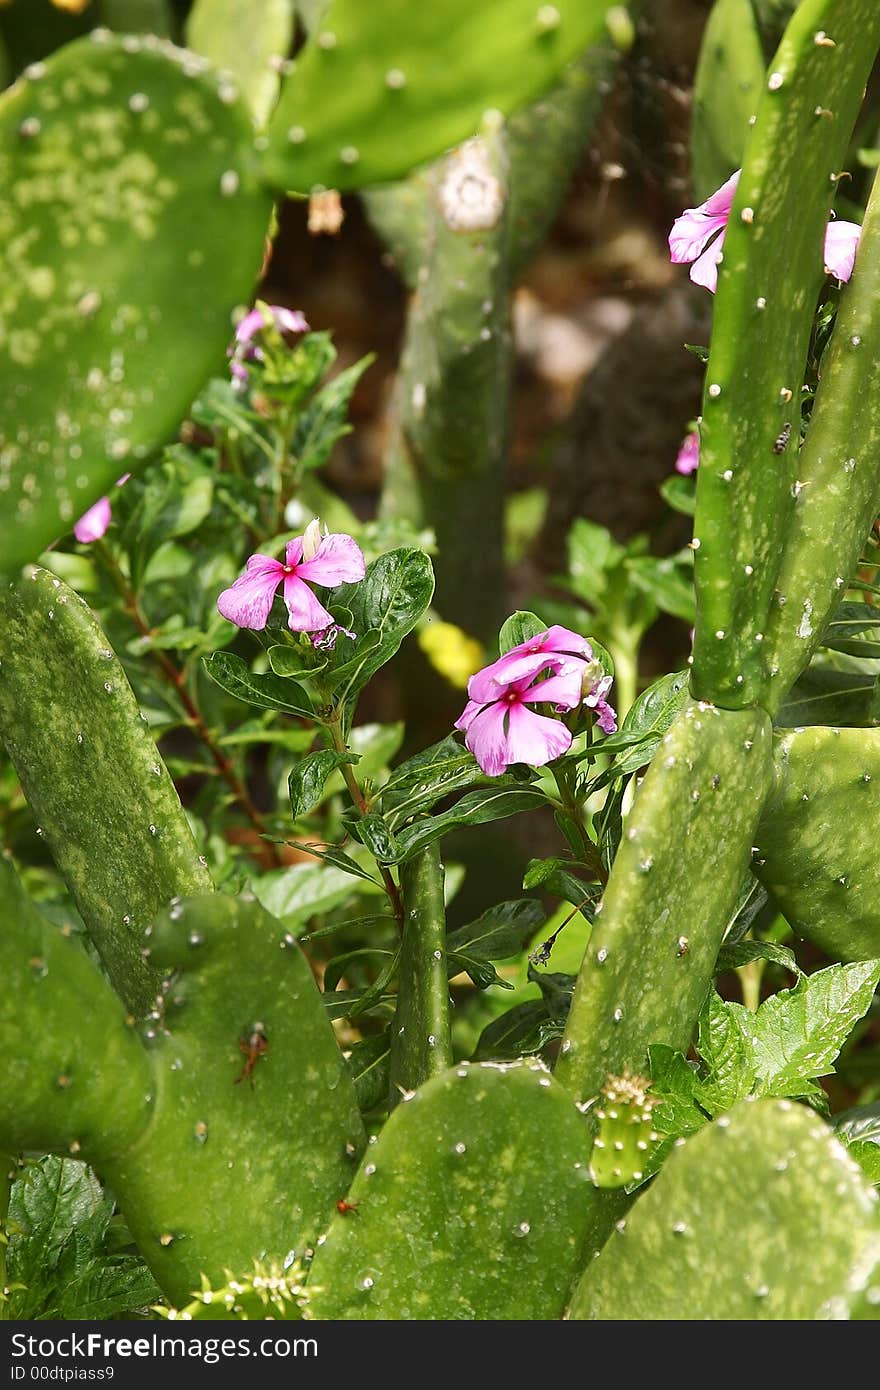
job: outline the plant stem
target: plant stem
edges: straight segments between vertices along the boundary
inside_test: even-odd
[[[359,817],[367,816],[370,809],[368,799],[357,781],[351,764],[345,763],[340,769],[355,808]],[[403,929],[404,913],[400,890],[387,867],[376,863],[399,927]],[[325,725],[331,739],[334,750],[340,753],[349,752],[344,738],[338,716],[334,715]]]
[[[175,665],[163,650],[150,646],[149,654],[177,695],[187,717],[187,724],[209,753],[217,769],[242,807],[250,823],[260,836],[268,834],[264,818],[255,805],[245,784],[230,760],[217,744],[188,688],[185,673]],[[155,633],[140,605],[137,595],[131,588],[110,549],[103,541],[97,541],[97,546],[123,601],[125,611],[143,638],[151,643]],[[267,841],[271,857],[276,868],[282,863],[276,844]]]
[[[391,1034],[390,1103],[395,1106],[403,1093],[414,1090],[452,1064],[443,869],[437,847],[433,843],[418,852],[401,867],[401,883],[406,909],[400,964],[397,1007]]]
[[[575,796],[571,782],[564,770],[560,768],[552,768],[553,774],[559,793],[562,807],[576,826],[582,843],[584,861],[595,874],[598,881],[605,885],[608,881],[608,872],[602,861],[598,848],[588,834],[583,818],[583,811]]]

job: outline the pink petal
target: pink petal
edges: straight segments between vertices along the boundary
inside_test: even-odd
[[[566,752],[571,744],[572,736],[568,729],[557,720],[536,714],[520,705],[510,706],[507,745],[507,764],[521,762],[536,767],[541,766]]]
[[[484,704],[499,698],[515,683],[528,683],[543,670],[556,671],[563,663],[561,659],[550,654],[540,652],[530,655],[516,655],[509,653],[475,674],[468,682],[468,694],[470,698]]]
[[[482,675],[489,674],[491,679],[506,684],[519,680],[525,675],[532,674],[531,658],[541,653],[550,654],[564,653],[581,656],[588,660],[592,659],[593,653],[589,642],[581,635],[560,625],[553,625],[545,631],[511,649],[490,666],[484,669]]]
[[[562,709],[573,709],[580,705],[582,698],[582,676],[586,663],[573,661],[559,673],[543,681],[537,681],[521,694],[521,698],[524,703],[533,703],[544,702],[551,703]]]
[[[690,263],[700,256],[713,234],[725,228],[738,184],[741,171],[736,171],[727,182],[698,207],[685,210],[675,221],[668,238],[671,259],[674,264]]]
[[[303,537],[298,537],[287,543],[285,554],[285,565],[293,567],[298,567],[302,558],[303,548]]]
[[[235,331],[235,340],[242,345],[250,343],[254,336],[265,328],[266,322],[262,311],[255,307],[248,312],[238,324]]]
[[[364,555],[352,537],[343,533],[334,533],[324,536],[313,559],[298,563],[297,574],[306,580],[330,587],[346,582],[357,582],[364,578],[366,569]]]
[[[78,519],[73,528],[74,534],[77,541],[84,544],[90,543],[103,537],[111,523],[112,517],[110,500],[106,497],[102,497]]]
[[[466,731],[477,715],[485,706],[475,701],[468,701],[464,711],[457,721],[455,721],[454,727],[462,731]]]
[[[297,310],[291,310],[282,306],[270,306],[276,326],[281,332],[296,333],[304,333],[308,331],[309,325],[302,313]]]
[[[861,233],[861,227],[857,224],[840,220],[832,220],[827,225],[824,244],[824,268],[826,273],[844,282],[849,280],[853,272],[856,253]]]
[[[289,613],[288,627],[293,631],[307,632],[321,632],[333,623],[333,617],[320,603],[308,585],[296,575],[285,575],[284,580],[283,598]]]
[[[283,568],[279,561],[264,555],[258,554],[250,557],[247,563],[246,572],[218,597],[217,606],[221,614],[239,627],[260,630],[265,628],[272,605],[275,592],[283,576]]]
[[[716,239],[691,266],[690,279],[695,283],[715,293],[717,286],[717,268],[721,260],[725,234],[723,230]]]
[[[607,734],[615,732],[617,728],[616,714],[612,707],[602,700],[596,708],[597,721],[600,728]]]
[[[679,449],[675,464],[676,471],[683,475],[688,476],[692,474],[697,470],[699,463],[700,440],[698,432],[691,432],[684,439]]]
[[[497,776],[502,774],[513,759],[508,756],[504,725],[507,707],[496,703],[488,706],[473,718],[467,731],[465,742],[467,747],[474,755],[483,772],[490,776]]]
[[[589,661],[593,656],[593,650],[588,640],[581,635],[560,625],[552,625],[543,636],[543,644],[544,650],[555,652],[562,652],[584,657]]]

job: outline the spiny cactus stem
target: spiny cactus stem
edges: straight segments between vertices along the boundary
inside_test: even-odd
[[[452,1057],[450,1026],[444,886],[444,871],[436,845],[429,845],[401,866],[401,882],[405,912],[396,1016],[392,1027],[390,1080],[392,1105],[404,1094],[410,1092],[451,1065]]]
[[[404,920],[404,908],[399,887],[387,866],[377,864],[385,890],[398,924],[402,931]],[[369,814],[370,807],[368,799],[358,782],[351,764],[345,763],[340,769],[355,808],[360,817]],[[327,721],[326,725],[334,750],[340,753],[348,752],[339,714]]]
[[[149,654],[175,692],[185,712],[189,727],[204,746],[256,832],[261,836],[267,836],[267,827],[264,818],[254,803],[246,785],[229,759],[216,742],[188,687],[185,673],[173,663],[165,651],[153,646],[154,630],[143,611],[138,597],[127,581],[110,548],[102,539],[94,543],[122,600],[126,614],[148,644]],[[274,867],[280,867],[282,862],[278,848],[273,841],[266,839],[265,843]]]

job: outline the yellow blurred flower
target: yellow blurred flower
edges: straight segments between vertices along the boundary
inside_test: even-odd
[[[92,0],[52,0],[53,5],[57,8],[63,11],[74,14],[81,14],[89,5]]]
[[[436,619],[430,621],[419,630],[418,639],[420,647],[435,670],[457,689],[466,689],[469,677],[484,664],[485,654],[483,645],[455,624]]]

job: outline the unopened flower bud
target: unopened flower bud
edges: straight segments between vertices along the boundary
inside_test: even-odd
[[[313,559],[319,549],[322,539],[321,525],[319,518],[314,518],[306,528],[303,537],[303,544],[302,559],[304,563]]]

